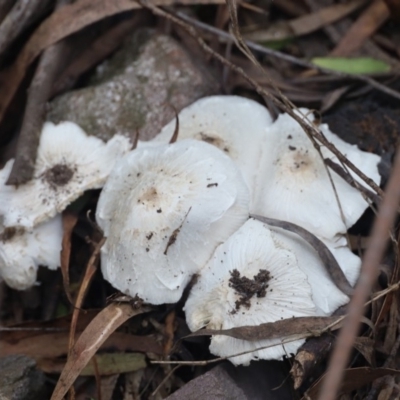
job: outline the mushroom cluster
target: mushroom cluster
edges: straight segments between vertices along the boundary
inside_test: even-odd
[[[171,120],[151,142],[139,143],[138,149],[128,154],[117,163],[100,196],[96,217],[107,238],[102,254],[102,274],[114,287],[131,296],[138,295],[146,302],[154,304],[171,303],[178,301],[191,277],[197,273],[197,281],[192,288],[185,306],[188,327],[194,331],[201,328],[226,329],[237,326],[252,325],[300,316],[327,316],[349,301],[348,293],[335,285],[317,249],[298,234],[248,218],[252,214],[259,214],[290,222],[310,232],[333,257],[348,286],[354,285],[359,273],[360,260],[347,246],[344,235],[369,205],[358,191],[333,172],[329,176],[322,157],[337,161],[334,155],[325,147],[319,154],[299,124],[284,113],[273,123],[266,108],[251,100],[234,96],[212,96],[198,101],[185,109],[178,115],[179,127],[177,142],[171,143],[177,123]],[[296,350],[303,341],[298,340],[285,344],[275,341],[248,342],[214,334],[210,349],[213,354],[227,356],[245,351],[249,354],[229,358],[236,364],[247,364],[254,358],[280,358]],[[362,171],[378,184],[379,178],[377,167],[379,157],[359,150],[356,146],[349,145],[330,132],[326,125],[320,125],[324,136]],[[310,113],[303,108],[299,113],[304,116]],[[312,117],[305,120],[312,125]]]
[[[45,123],[42,130],[33,179],[27,183],[17,186],[5,185],[15,160],[9,160],[0,172],[0,275],[10,287],[23,291],[36,283],[36,274],[39,264],[54,269],[60,265],[60,255],[62,236],[61,212],[73,201],[90,189],[101,188],[112,169],[116,160],[129,151],[132,145],[127,137],[116,135],[106,143],[93,136],[89,136],[75,123],[66,121],[56,125],[49,122]]]
[[[12,161],[0,173],[0,183],[4,189],[0,195],[0,273],[10,286],[22,289],[35,283],[37,265],[57,266],[61,229],[59,213],[85,190],[104,186],[97,205],[96,220],[107,238],[100,254],[103,277],[125,294],[136,296],[151,304],[175,303],[180,299],[185,288],[193,276],[197,277],[184,308],[189,328],[194,331],[203,328],[222,329],[263,323],[301,316],[326,316],[348,302],[350,294],[333,280],[317,249],[305,238],[271,223],[264,223],[249,217],[256,214],[288,222],[311,234],[333,258],[350,289],[359,276],[360,259],[350,251],[344,235],[369,205],[360,193],[334,172],[328,173],[323,158],[338,162],[333,153],[324,147],[317,151],[299,124],[288,115],[282,113],[274,123],[266,109],[255,101],[235,96],[213,96],[200,100],[180,112],[177,142],[171,143],[176,123],[172,120],[151,142],[140,142],[135,150],[129,151],[130,143],[126,138],[116,136],[107,143],[86,135],[78,126],[68,122],[55,126],[49,123],[44,127],[34,181],[16,188],[4,186]],[[286,354],[295,352],[302,342],[301,337],[289,343],[267,340],[252,343],[215,334],[209,348],[214,355],[229,356],[234,364],[247,364],[255,358],[280,359]],[[379,184],[378,156],[363,152],[339,139],[325,124],[320,129],[327,139],[365,174]],[[43,239],[51,224],[56,225],[52,252],[42,248]],[[26,251],[18,251],[19,266],[13,268],[14,241],[24,238]],[[314,124],[310,111],[303,108],[300,113],[307,123]],[[70,149],[71,136],[76,143]],[[235,357],[232,353],[249,352]],[[358,185],[364,184],[354,175]],[[22,270],[18,278],[12,275]]]

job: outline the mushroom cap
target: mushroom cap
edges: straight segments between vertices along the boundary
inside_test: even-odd
[[[178,301],[191,276],[204,266],[217,246],[225,240],[247,220],[249,205],[249,194],[240,172],[229,157],[218,149],[206,143],[193,140],[185,140],[172,144],[140,148],[128,154],[117,163],[106,183],[100,196],[96,217],[107,238],[102,250],[102,271],[105,278],[115,287],[128,295],[141,297],[145,302],[153,304],[173,303]]]
[[[312,297],[311,288],[304,273],[299,268],[294,253],[276,244],[268,226],[258,221],[250,219],[224,243],[217,248],[212,258],[201,271],[197,282],[192,289],[184,308],[188,325],[191,330],[195,331],[204,327],[211,329],[227,329],[243,326],[256,326],[260,324],[295,317],[316,316],[316,309]],[[214,354],[225,357],[233,354],[271,345],[269,348],[230,358],[231,363],[247,365],[252,359],[281,359],[285,354],[294,353],[304,340],[298,340],[282,344],[281,339],[265,340],[251,342],[220,335],[214,335],[211,340],[210,351]],[[265,295],[258,297],[254,294],[249,300],[249,307],[243,306],[237,307],[237,301],[241,302],[241,297],[231,281],[233,270],[237,271],[243,276],[253,280],[264,269],[270,273]]]
[[[202,98],[184,109],[178,114],[179,124],[178,140],[185,139],[195,139],[204,141],[217,147],[231,157],[239,168],[252,195],[255,186],[261,157],[261,152],[266,139],[266,131],[272,123],[272,119],[267,109],[255,101],[243,97],[218,95]],[[174,133],[176,122],[173,118],[152,141],[168,143]]]
[[[37,270],[40,264],[52,269],[56,269],[60,264],[60,255],[63,231],[61,215],[58,215],[53,218],[38,226],[30,230],[26,230],[23,228],[4,228],[0,234],[0,275],[11,288],[18,290],[24,290],[34,285],[36,281]]]
[[[335,310],[349,301],[349,298],[334,284],[316,251],[312,246],[298,235],[283,229],[274,227],[270,227],[274,240],[280,247],[288,249],[294,253],[297,259],[299,268],[305,273],[312,290],[312,294],[313,300],[317,308],[317,314],[321,316],[330,316]],[[350,284],[354,285],[359,275],[361,264],[361,259],[350,251],[346,244],[346,239],[343,237],[335,241],[321,240],[329,249],[343,271]]]
[[[287,114],[281,114],[276,121],[268,130],[268,145],[265,149],[262,162],[259,169],[262,173],[260,183],[257,190],[255,204],[252,212],[291,222],[301,226],[320,237],[331,239],[336,235],[344,232],[357,221],[368,206],[367,202],[357,189],[353,188],[334,172],[330,172],[336,188],[345,219],[345,224],[342,220],[336,198],[324,164],[315,148],[299,124]],[[327,125],[321,125],[320,128],[328,140],[333,144],[352,162],[365,174],[378,184],[380,180],[377,166],[380,158],[376,155],[359,150],[357,146],[346,143],[330,131]],[[329,158],[338,163],[336,158],[326,147],[320,147],[324,158]],[[360,184],[360,179],[352,174]],[[302,109],[304,114],[309,110]]]
[[[128,151],[132,145],[127,137],[116,135],[106,143],[93,136],[88,136],[79,126],[72,122],[63,122],[57,125],[46,121],[42,130],[35,168],[34,177],[30,182],[17,187],[5,185],[11,170],[14,160],[9,161],[0,173],[0,214],[3,219],[4,227],[21,226],[29,229],[63,211],[71,202],[77,198],[86,190],[102,187],[116,160]]]

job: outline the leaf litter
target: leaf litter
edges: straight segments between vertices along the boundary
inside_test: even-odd
[[[13,308],[3,306],[2,319],[9,329],[1,332],[0,349],[2,355],[22,352],[35,358],[42,369],[50,373],[62,373],[52,398],[62,398],[79,375],[99,377],[110,374],[124,374],[138,369],[151,390],[168,395],[167,387],[176,389],[184,384],[178,380],[188,375],[166,367],[164,375],[155,371],[159,362],[169,363],[162,354],[183,365],[195,365],[201,359],[205,366],[211,360],[202,336],[223,335],[249,340],[274,337],[313,336],[298,353],[294,363],[302,364],[293,375],[295,386],[300,395],[316,398],[321,387],[321,366],[326,362],[328,350],[335,341],[335,334],[331,331],[332,323],[343,319],[339,316],[284,320],[252,327],[241,327],[228,330],[203,330],[189,335],[181,317],[181,305],[152,309],[123,297],[105,307],[105,297],[113,291],[102,282],[96,267],[100,241],[93,248],[83,238],[93,236],[93,230],[77,218],[65,214],[62,265],[64,291],[57,289],[56,309],[60,316],[73,311],[74,317],[63,317],[46,321],[41,320],[40,311],[26,304],[44,288],[32,288],[31,293],[13,294]],[[355,101],[364,104],[358,92],[363,89],[369,100],[383,105],[377,114],[355,112],[358,122],[373,117],[371,125],[385,119],[394,132],[398,132],[400,124],[393,116],[392,110],[399,112],[398,100],[388,97],[399,88],[393,69],[399,58],[388,46],[379,48],[387,57],[381,57],[368,46],[368,41],[373,40],[375,44],[384,43],[381,36],[390,43],[396,35],[390,33],[390,16],[383,0],[361,10],[357,9],[363,2],[355,1],[345,5],[330,0],[318,12],[301,8],[293,1],[276,1],[273,9],[261,4],[246,6],[228,2],[233,23],[233,38],[227,31],[228,19],[223,17],[215,28],[213,17],[194,14],[192,29],[203,24],[214,29],[213,39],[203,30],[196,31],[200,39],[213,44],[212,49],[224,49],[228,58],[241,67],[241,72],[237,69],[225,70],[228,91],[266,99],[271,108],[282,108],[291,111],[293,103],[328,110],[335,119],[335,107],[347,107]],[[24,85],[33,61],[49,46],[107,18],[115,18],[116,24],[101,28],[106,39],[109,34],[112,40],[107,49],[100,49],[92,53],[87,49],[62,72],[52,93],[70,89],[88,71],[112,52],[131,29],[135,29],[135,15],[129,23],[119,25],[117,19],[126,12],[139,13],[139,3],[124,0],[92,2],[79,0],[40,19],[33,32],[21,36],[22,46],[15,59],[1,65],[0,76],[2,91],[0,98],[0,115],[4,124],[9,117],[13,98]],[[344,372],[340,392],[367,398],[370,391],[385,393],[381,377],[390,376],[398,383],[400,366],[395,356],[400,334],[398,323],[398,249],[394,240],[387,253],[388,282],[381,279],[375,285],[374,292],[379,294],[372,304],[376,311],[372,318],[374,329],[364,324],[353,347],[363,356],[355,355]],[[265,40],[265,21],[261,22],[257,7],[261,9],[270,27],[280,34],[278,20],[275,14],[278,9],[290,31],[290,42],[273,53],[274,60],[260,51],[254,57],[241,41],[240,31],[245,31],[244,39]],[[334,18],[349,21],[351,26],[329,50],[318,32],[337,26]],[[339,68],[343,75],[325,72],[325,77],[310,63],[303,64],[302,56],[310,51],[309,47],[325,49],[322,53],[311,55],[310,60],[318,58],[324,68]],[[354,72],[358,62],[363,69],[354,73],[384,72],[381,76],[374,76],[379,88],[390,86],[385,95],[371,89],[369,76],[353,81],[348,75]],[[377,129],[379,145],[374,144],[374,151],[390,150],[397,137],[388,129]],[[174,6],[164,15],[155,6],[173,6],[174,1],[143,3],[157,14],[160,22],[165,15],[174,23]],[[369,222],[351,233],[360,239],[369,236]],[[246,306],[246,296],[262,294],[263,283],[244,294],[242,308]],[[223,4],[219,1],[202,0],[194,2],[180,1],[190,7],[194,4]],[[348,141],[362,142],[351,130],[345,134]],[[231,50],[235,38],[246,56]],[[161,329],[156,334],[149,323],[148,313]],[[373,195],[382,197],[382,189],[372,185]],[[316,131],[308,133],[326,145]],[[229,15],[226,6],[220,5],[220,12]],[[97,199],[95,194],[89,202],[92,209]],[[3,296],[10,298],[11,291],[3,289]],[[349,288],[348,284],[338,278],[339,285]],[[179,36],[178,28],[172,24],[171,30]],[[238,290],[242,290],[242,282],[235,280]],[[201,375],[204,369],[198,364],[197,373]],[[300,62],[294,65],[286,55]],[[17,324],[18,319],[34,321]],[[194,43],[202,52],[202,42]],[[332,54],[347,59],[331,59]],[[94,298],[95,291],[100,293],[99,299]],[[219,59],[228,68],[230,63]],[[332,268],[328,260],[326,269]],[[347,163],[344,155],[340,161]],[[326,13],[328,19],[320,18]],[[393,70],[385,69],[389,64]]]

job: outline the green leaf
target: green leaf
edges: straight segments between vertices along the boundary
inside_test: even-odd
[[[261,44],[265,47],[275,50],[280,50],[287,46],[288,45],[293,42],[293,39],[291,38],[285,38],[287,39],[275,40],[267,41],[263,41]]]
[[[96,368],[93,362],[89,362],[82,370],[80,374],[82,376],[92,376],[96,375],[96,369],[100,376],[131,372],[133,372],[146,367],[145,355],[140,353],[105,353],[94,355],[97,364]]]
[[[350,74],[368,74],[388,72],[391,70],[390,65],[382,61],[375,59],[367,57],[352,58],[334,57],[318,57],[311,60],[312,63],[320,67],[333,70]]]

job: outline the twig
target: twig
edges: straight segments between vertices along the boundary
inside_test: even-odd
[[[363,186],[357,183],[357,181],[346,171],[339,165],[332,160],[327,157],[324,161],[326,165],[330,168],[346,182],[351,186],[356,189],[360,191],[363,195],[378,205],[382,199],[374,193]]]
[[[386,245],[397,211],[400,199],[400,147],[397,152],[393,170],[387,186],[386,192],[379,209],[372,231],[371,238],[362,263],[361,274],[356,286],[353,297],[348,308],[348,314],[344,325],[338,337],[323,384],[319,399],[328,400],[334,400],[346,365],[358,330],[363,311],[363,305],[370,294],[372,286],[377,276],[379,263],[384,253]]]
[[[277,92],[283,109],[293,117],[294,117],[293,109],[297,108],[282,92],[271,77],[268,72],[258,61],[254,56],[241,35],[237,12],[237,0],[226,0],[228,7],[234,36],[236,40],[236,44],[246,57],[263,72],[270,84]],[[320,145],[315,138],[315,134],[313,134],[312,129],[309,129],[310,125],[306,115],[304,115],[300,112],[303,119],[300,124],[322,160],[323,160],[323,156]],[[333,190],[336,203],[337,204],[342,222],[346,226],[345,218],[342,206],[332,176],[331,171],[324,165],[326,171]],[[321,136],[325,139],[324,135],[321,132]],[[332,146],[336,149],[334,145]]]
[[[106,238],[104,237],[96,244],[92,254],[87,264],[84,276],[81,283],[77,297],[75,303],[75,307],[72,316],[70,326],[69,347],[69,355],[75,343],[75,333],[78,319],[81,307],[90,285],[95,274],[97,270],[97,264],[100,253],[101,247],[105,244]]]
[[[39,145],[41,132],[46,110],[46,103],[50,96],[53,84],[62,64],[63,58],[67,49],[65,40],[64,40],[46,49],[41,57],[31,84],[29,90],[28,98],[16,151],[16,158],[6,184],[9,185],[17,185],[25,183],[32,179],[34,173],[37,151]],[[57,8],[64,6],[70,0],[58,0],[57,4]]]
[[[395,98],[400,99],[400,94],[399,92],[384,85],[368,76],[353,74],[349,74],[320,67],[301,59],[258,44],[251,41],[245,40],[246,45],[251,49],[260,53],[287,61],[292,64],[302,67],[315,70],[323,74],[336,76],[342,78],[354,81],[354,80],[363,82],[386,94]],[[197,27],[214,35],[218,36],[226,41],[231,42],[235,41],[233,35],[224,31],[199,21],[181,12],[173,13],[181,19],[192,24]]]
[[[256,215],[250,215],[250,217],[254,218],[266,224],[286,230],[300,236],[303,239],[316,251],[330,277],[336,286],[344,293],[350,297],[353,293],[353,289],[339,265],[329,249],[323,242],[310,232],[303,228],[295,224],[285,221],[278,220]]]
[[[210,364],[225,360],[233,357],[242,355],[250,353],[272,347],[278,344],[269,344],[269,345],[250,350],[245,351],[240,353],[233,354],[228,356],[216,358],[211,360],[193,361],[150,361],[151,364],[192,365],[193,366],[197,365],[201,365],[201,366]],[[372,303],[392,292],[399,290],[400,286],[400,282],[397,282],[386,289],[374,294],[373,298],[364,304],[365,307]],[[341,323],[345,318],[347,316],[341,316],[334,322],[318,332],[310,332],[306,334],[302,335],[301,339],[305,339],[311,337],[319,336],[325,333],[330,331],[334,327]],[[282,340],[281,344],[285,344],[299,339],[299,337],[295,338],[291,338],[286,340]]]
[[[152,393],[151,392],[150,398],[154,397],[158,392],[161,388],[168,380],[173,374],[178,369],[183,365],[178,365],[173,368],[169,372],[160,383]]]
[[[49,2],[49,0],[17,0],[17,1],[2,22],[0,26],[0,56],[1,58],[12,43],[20,34],[22,32],[38,18],[44,13]],[[1,1],[4,3],[10,3],[10,1]],[[3,7],[2,8],[8,5],[6,4],[0,6]]]
[[[378,194],[382,196],[383,192],[376,183],[361,171],[349,160],[331,143],[324,136],[317,128],[306,122],[306,116],[296,113],[286,104],[264,89],[253,79],[246,74],[243,69],[234,64],[212,49],[198,34],[195,28],[174,15],[176,13],[169,13],[163,10],[146,0],[137,0],[143,7],[151,10],[154,14],[168,19],[180,26],[194,38],[203,50],[241,76],[255,88],[256,92],[270,100],[281,109],[287,113],[300,124],[310,138],[317,139],[320,143],[326,147],[345,165],[357,175]],[[230,40],[234,40],[232,36],[228,35]],[[400,93],[396,94],[400,97]],[[316,144],[314,139],[314,146]]]

